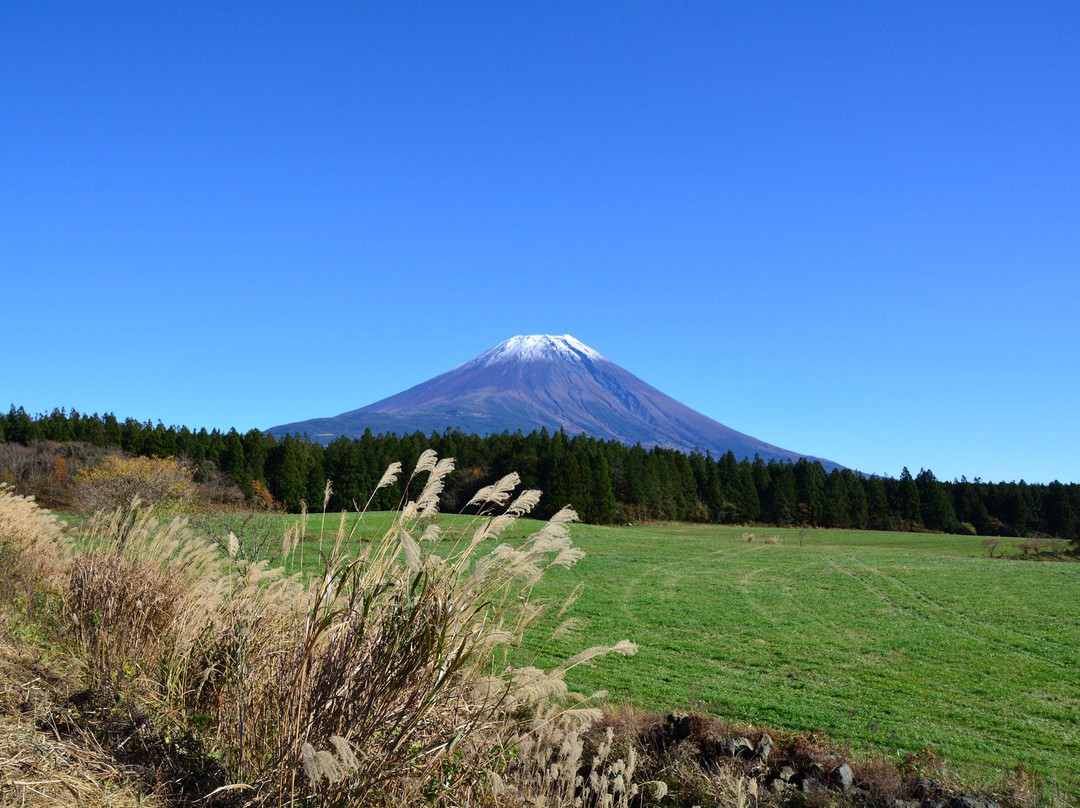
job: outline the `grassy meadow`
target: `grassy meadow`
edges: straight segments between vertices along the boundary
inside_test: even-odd
[[[572,538],[587,554],[574,568],[546,575],[537,594],[561,601],[581,582],[584,590],[568,614],[581,624],[555,642],[536,631],[522,654],[547,668],[588,646],[628,638],[641,646],[635,658],[605,658],[567,674],[568,684],[583,692],[607,690],[609,699],[659,711],[696,710],[726,719],[792,732],[825,734],[831,741],[898,760],[922,749],[934,750],[962,778],[991,782],[998,774],[1022,764],[1067,793],[1080,795],[1080,564],[990,559],[977,537],[833,530],[753,529],[753,542],[742,527],[675,525],[604,527],[577,525]],[[309,516],[305,568],[315,570],[320,515]],[[381,514],[367,514],[358,534],[371,535],[382,522]],[[537,526],[524,519],[515,529],[523,536]],[[326,536],[338,529],[338,517],[327,517]],[[441,517],[450,532],[463,517]]]

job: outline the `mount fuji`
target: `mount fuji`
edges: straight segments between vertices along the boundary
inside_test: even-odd
[[[324,444],[339,436],[360,437],[367,428],[375,434],[390,432],[400,434],[441,432],[447,428],[485,435],[506,431],[563,430],[630,445],[657,446],[685,451],[710,451],[716,458],[730,450],[740,461],[743,457],[795,461],[802,457],[820,461],[827,470],[843,467],[837,463],[780,448],[732,429],[684,405],[651,386],[571,336],[515,336],[447,372],[393,396],[341,415],[279,425],[266,430],[273,435],[304,434]]]

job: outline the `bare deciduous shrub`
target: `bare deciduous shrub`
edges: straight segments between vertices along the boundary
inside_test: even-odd
[[[211,462],[202,462],[195,473],[199,500],[205,507],[213,509],[227,509],[236,510],[241,506],[244,500],[244,494],[238,485],[215,464]]]
[[[981,545],[987,549],[990,558],[995,558],[995,551],[1001,542],[999,538],[993,537],[982,540]]]
[[[1027,540],[1015,543],[1013,546],[1021,552],[1021,557],[1025,559],[1032,558],[1038,559],[1048,544],[1043,540],[1038,538],[1027,539]]]
[[[48,441],[38,441],[26,446],[10,443],[0,443],[0,480],[12,484],[17,494],[35,496],[36,500],[52,507],[69,504],[74,477],[80,469],[97,464],[108,454],[104,449],[90,444],[77,442],[59,443]]]

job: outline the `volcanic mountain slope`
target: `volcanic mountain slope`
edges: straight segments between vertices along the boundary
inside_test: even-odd
[[[542,427],[617,441],[629,445],[658,446],[690,452],[696,449],[718,457],[730,449],[739,459],[759,455],[764,459],[796,460],[805,456],[767,443],[734,430],[674,400],[570,336],[515,336],[452,370],[394,396],[332,418],[320,418],[273,427],[268,431],[276,435],[301,433],[326,443],[338,436],[359,437],[369,427],[375,434],[390,432],[399,434],[440,432],[448,427],[483,435],[521,429],[525,434]],[[841,466],[833,462],[813,457],[830,470]]]

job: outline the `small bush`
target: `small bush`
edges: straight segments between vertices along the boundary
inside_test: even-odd
[[[198,490],[192,469],[173,458],[121,457],[109,454],[98,465],[80,470],[75,478],[75,503],[78,508],[87,512],[110,511],[129,507],[136,498],[158,515],[167,517],[190,510],[197,502]]]
[[[1014,547],[1021,552],[1021,557],[1025,559],[1032,558],[1038,559],[1047,546],[1047,542],[1038,538],[1033,538],[1023,541],[1014,543]]]

